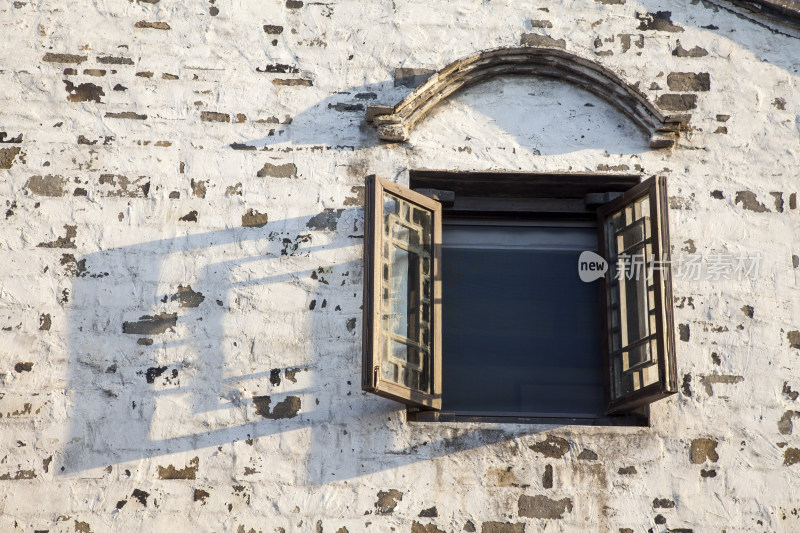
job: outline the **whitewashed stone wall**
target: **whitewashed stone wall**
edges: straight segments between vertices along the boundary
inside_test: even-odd
[[[797,531],[800,527],[800,429],[800,275],[800,32],[718,1],[670,2],[626,0],[424,2],[169,0],[7,0],[0,7],[0,201],[4,204],[0,238],[0,530],[66,532],[143,531],[507,532],[534,531]],[[760,270],[754,280],[674,280],[680,393],[652,407],[650,428],[408,423],[403,406],[360,391],[363,204],[364,176],[375,173],[407,185],[409,169],[631,172],[669,177],[672,253],[760,253]],[[412,90],[394,79],[437,69],[480,50],[525,43],[558,46],[609,68],[668,112],[690,112],[693,118],[674,149],[652,151],[645,136],[608,103],[561,81],[531,78],[495,79],[445,102],[401,144],[381,143],[363,117],[367,104],[394,104]]]

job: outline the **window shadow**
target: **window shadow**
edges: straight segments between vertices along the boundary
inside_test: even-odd
[[[454,430],[445,424],[405,427],[405,406],[360,391],[363,209],[350,208],[335,212],[325,231],[311,230],[307,216],[275,221],[259,227],[241,227],[167,238],[105,250],[80,257],[70,293],[67,384],[63,404],[68,422],[61,456],[57,459],[62,476],[182,452],[207,450],[203,457],[215,454],[211,449],[224,445],[250,446],[267,472],[274,457],[259,452],[264,447],[295,450],[286,454],[303,456],[306,472],[292,472],[292,479],[317,484],[373,473],[537,431],[532,426],[491,431],[475,425]],[[160,477],[191,475],[192,465],[168,465],[166,460],[158,469]],[[97,314],[101,301],[105,314]]]

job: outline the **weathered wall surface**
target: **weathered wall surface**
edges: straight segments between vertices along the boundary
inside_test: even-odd
[[[4,206],[0,231],[0,530],[7,531],[93,532],[114,531],[449,531],[796,531],[799,527],[800,421],[800,182],[800,32],[732,9],[728,3],[617,0],[548,2],[278,2],[119,0],[113,2],[21,0],[0,5],[0,199]],[[363,178],[372,172],[405,184],[409,168],[661,173],[669,177],[672,253],[761,254],[760,269],[754,279],[674,280],[680,393],[653,406],[650,428],[579,427],[408,423],[401,405],[360,392]],[[500,79],[478,86],[446,102],[414,129],[409,143],[383,144],[363,119],[366,105],[397,103],[425,73],[483,49],[520,44],[558,46],[608,67],[668,112],[691,112],[690,128],[670,151],[649,150],[646,137],[603,100],[563,82],[530,78]]]

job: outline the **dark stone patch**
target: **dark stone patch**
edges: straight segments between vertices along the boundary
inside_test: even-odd
[[[678,57],[684,58],[688,57],[693,58],[703,57],[708,55],[708,52],[704,49],[700,47],[696,46],[688,50],[684,49],[680,43],[680,41],[677,41],[677,47],[673,50],[672,55]]]
[[[88,522],[79,521],[74,519],[74,531],[77,533],[93,533]]]
[[[101,77],[106,75],[107,71],[103,69],[84,69],[82,74],[95,77]]]
[[[129,119],[136,120],[143,120],[147,119],[147,115],[143,114],[138,114],[134,112],[129,111],[127,112],[108,112],[103,115],[107,118]]]
[[[15,137],[10,137],[6,140],[8,133],[5,131],[0,131],[0,143],[7,144],[21,144],[23,137],[22,133]],[[58,123],[57,126],[61,124],[62,123]]]
[[[60,260],[60,264],[64,266],[66,274],[72,277],[83,277],[88,274],[88,270],[86,266],[86,259],[77,260],[73,254],[63,254]]]
[[[301,408],[301,399],[297,396],[288,396],[282,401],[275,405],[274,409],[270,412],[270,406],[271,400],[270,396],[254,396],[253,399],[257,414],[267,419],[282,419],[295,417]]]
[[[259,228],[265,226],[268,222],[268,215],[265,213],[261,213],[252,209],[248,209],[245,214],[242,215],[242,227],[255,227]]]
[[[243,143],[236,143],[230,143],[229,147],[234,150],[246,150],[255,151],[256,147],[255,146],[251,146]]]
[[[275,63],[277,64],[270,64],[266,65],[263,69],[259,67],[256,68],[256,71],[262,73],[278,73],[283,74],[287,73],[294,74],[301,72],[296,66],[285,64]]]
[[[679,338],[681,341],[688,342],[690,338],[690,329],[689,324],[679,324],[678,326],[679,334]]]
[[[709,438],[698,438],[692,440],[690,447],[690,461],[694,464],[703,464],[707,459],[714,463],[720,458],[716,450],[717,445],[717,441]]]
[[[394,72],[394,87],[400,87],[415,88],[421,85],[436,72],[435,70],[423,68],[396,68]]]
[[[117,510],[121,509],[127,504],[127,500],[121,500],[116,503],[115,507]]]
[[[691,374],[688,373],[683,376],[682,391],[684,395],[688,397],[692,397],[691,384],[692,378]]]
[[[137,339],[137,344],[143,346],[149,346],[153,345],[154,341],[150,338],[145,337]]]
[[[793,391],[791,388],[788,384],[788,382],[784,382],[783,386],[782,393],[786,395],[790,400],[795,401],[798,397],[800,394],[798,391]]]
[[[741,311],[745,314],[746,317],[753,318],[754,314],[754,308],[749,305],[745,305],[741,307]]]
[[[708,397],[713,396],[713,390],[712,385],[717,384],[735,384],[743,381],[745,379],[741,376],[727,375],[709,375],[707,376],[701,376],[700,380]]]
[[[178,80],[180,79],[178,75],[169,73],[162,73],[162,74],[161,78],[165,80]]]
[[[657,98],[656,103],[661,109],[669,111],[688,111],[696,108],[697,96],[694,94],[662,94]]]
[[[135,73],[135,76],[140,77],[148,78],[152,78],[154,74],[153,72],[149,71],[143,71]]]
[[[481,533],[525,533],[525,523],[498,522],[494,521],[483,522],[481,528]]]
[[[313,81],[301,78],[291,78],[289,79],[277,78],[272,80],[272,84],[278,86],[296,86],[309,87],[313,86]]]
[[[681,251],[685,251],[690,254],[694,254],[697,250],[696,246],[693,240],[692,239],[688,239],[683,242],[687,245],[681,249],[683,250]]]
[[[579,460],[590,461],[594,461],[598,459],[598,454],[593,451],[589,449],[584,448],[577,457]]]
[[[289,9],[298,9],[303,7],[304,3],[302,0],[287,0],[286,3],[286,7]]]
[[[161,376],[167,369],[167,366],[162,366],[158,367],[151,367],[146,370],[145,375],[147,383],[153,384],[156,378]]]
[[[626,0],[595,0],[595,2],[600,3],[606,5],[624,5],[626,2]]]
[[[531,28],[552,28],[553,26],[552,22],[551,22],[547,20],[538,20],[532,19],[529,21]]]
[[[86,60],[87,60],[88,56],[84,55],[69,54],[57,53],[53,53],[47,52],[44,56],[42,60],[46,62],[79,64]]]
[[[618,469],[618,474],[623,475],[632,475],[637,474],[637,470],[636,470],[635,466],[630,466],[626,467],[622,467]]]
[[[172,465],[168,465],[167,467],[157,466],[159,478],[166,480],[174,480],[178,479],[193,480],[196,478],[196,474],[199,467],[199,457],[196,457],[190,460],[187,466],[182,469],[177,469]]]
[[[309,310],[314,310],[316,306],[317,301],[314,299],[310,302],[309,306]]]
[[[661,508],[668,509],[675,508],[675,501],[665,498],[654,498],[653,502],[652,504],[653,508]]]
[[[168,23],[164,22],[157,22],[139,21],[134,24],[134,28],[156,29],[161,30],[170,30],[171,28]]]
[[[784,466],[790,466],[800,462],[800,449],[794,448],[787,448],[784,453]]]
[[[179,218],[180,221],[195,222],[197,222],[198,218],[197,219],[198,212],[195,210],[191,211],[185,215]]]
[[[177,293],[171,297],[171,301],[178,301],[181,307],[192,308],[196,308],[205,300],[205,296],[199,292],[193,291],[190,285],[185,286],[179,285],[177,289]]]
[[[284,374],[285,378],[293,383],[297,383],[296,375],[297,373],[302,371],[304,369],[285,369]]]
[[[781,417],[778,422],[778,429],[781,434],[788,435],[792,433],[793,426],[792,421],[792,417],[800,418],[800,411],[787,410]]]
[[[215,122],[230,123],[230,115],[223,113],[211,111],[201,111],[201,121],[208,122]]]
[[[219,10],[218,8],[214,6],[210,6],[209,8],[209,12],[210,16],[216,16],[219,14]]]
[[[373,100],[377,98],[377,94],[373,92],[363,92],[361,93],[357,93],[355,96],[356,99],[365,100]]]
[[[8,473],[4,474],[0,476],[0,480],[24,480],[35,479],[36,477],[34,470],[28,470],[20,469],[15,473],[13,477]],[[31,412],[30,411],[30,404],[25,404],[27,407],[27,413]],[[12,414],[22,414],[16,412]]]
[[[789,209],[794,211],[797,207],[797,193],[791,193],[789,196]]]
[[[280,373],[281,373],[280,369],[272,369],[270,372],[270,380],[269,378],[270,383],[274,386],[276,386],[280,385],[281,381]]]
[[[328,109],[332,109],[336,111],[343,112],[360,112],[364,110],[364,105],[359,103],[358,104],[340,103],[334,104],[328,104]]]
[[[257,177],[268,177],[266,176],[281,178],[295,178],[297,173],[297,169],[296,165],[292,163],[288,163],[280,165],[274,165],[268,162],[256,173]]]
[[[49,314],[40,314],[40,323],[39,330],[46,331],[50,330],[52,322],[51,315]]]
[[[338,221],[344,209],[339,209],[335,210],[331,209],[327,209],[323,212],[310,218],[306,225],[309,228],[313,230],[318,230],[335,231],[337,227]]]
[[[715,469],[701,469],[700,474],[702,479],[703,478],[711,478],[716,477],[717,473]]]
[[[209,180],[197,180],[191,179],[190,184],[192,191],[194,195],[200,198],[205,198],[207,191],[206,186]]]
[[[562,519],[565,512],[571,512],[573,507],[571,498],[564,498],[559,500],[555,500],[542,495],[531,496],[521,495],[518,501],[518,514],[522,517],[548,519]]]
[[[9,169],[13,166],[15,157],[20,154],[22,148],[16,147],[10,147],[8,148],[0,148],[0,169]]]
[[[364,186],[352,186],[350,192],[355,196],[346,197],[344,201],[345,206],[364,206]]]
[[[63,225],[66,232],[64,237],[58,237],[55,241],[47,242],[42,242],[37,245],[37,247],[46,248],[76,248],[75,240],[77,233],[77,226],[67,225]]]
[[[106,56],[101,57],[97,57],[97,62],[103,64],[126,65],[133,65],[134,63],[131,58],[122,57]]]
[[[419,513],[419,517],[433,518],[438,517],[438,512],[437,508],[434,506],[428,509],[424,509]]]
[[[268,25],[264,24],[263,29],[267,34],[274,35],[278,35],[282,33],[283,31],[283,26],[277,25]]]
[[[204,490],[200,489],[194,489],[193,501],[200,501],[204,504],[205,504],[205,500],[210,496],[210,493]]]
[[[134,489],[132,493],[132,497],[136,499],[141,504],[147,508],[147,498],[150,494],[148,492],[138,489]]]
[[[723,126],[719,126],[714,132],[716,134],[726,134],[729,132],[728,131],[727,127]]]
[[[657,514],[654,518],[654,522],[657,524],[662,525],[666,523],[666,519],[663,515],[659,514]]]
[[[658,11],[655,13],[637,13],[636,16],[640,21],[638,29],[644,31],[682,32],[685,30],[681,27],[673,24],[671,20],[671,11]]]
[[[667,77],[667,83],[670,90],[679,92],[696,91],[710,91],[710,77],[709,73],[692,73],[672,72]]]
[[[83,135],[79,135],[77,139],[77,144],[82,145],[96,145],[98,141],[98,140],[91,141],[88,139]]]
[[[787,337],[791,347],[795,349],[800,349],[800,331],[795,330],[787,332]]]
[[[748,191],[737,191],[735,198],[735,204],[741,203],[743,208],[749,210],[756,212],[767,212],[770,210],[762,203],[758,202],[755,193]]]
[[[547,489],[551,489],[553,486],[553,469],[552,465],[545,465],[545,470],[542,476],[542,482],[543,488]]]
[[[722,191],[720,190],[714,190],[710,192],[710,196],[713,198],[718,199],[724,199],[724,195]]]
[[[792,257],[792,265],[794,269],[800,268],[800,256],[793,254]]]
[[[397,505],[403,498],[403,493],[395,489],[390,489],[386,491],[379,491],[377,495],[377,500],[375,503],[376,514],[386,515],[388,514],[392,514]]]
[[[476,529],[474,524],[471,520],[467,520],[463,528],[463,531],[470,533],[475,533]]]
[[[19,362],[15,364],[14,368],[17,373],[25,372],[29,372],[32,371],[33,366],[33,362]]]
[[[65,88],[68,94],[67,101],[74,102],[93,101],[97,103],[102,103],[101,98],[105,93],[101,87],[92,83],[82,83],[76,86],[69,80],[61,80],[65,83]]]
[[[114,91],[127,91],[128,89],[128,88],[120,84],[116,84],[113,88]]]
[[[355,318],[351,318],[346,321],[346,329],[350,332],[352,333],[355,329],[357,321],[357,319]]]
[[[149,315],[142,315],[139,320],[134,322],[123,322],[123,333],[138,335],[155,335],[163,333],[168,329],[175,327],[177,320],[177,313],[164,313],[151,316]]]
[[[779,110],[785,110],[786,101],[784,98],[780,97],[776,97],[771,104]]]
[[[447,533],[440,529],[434,524],[422,524],[418,522],[414,521],[411,527],[411,533]]]
[[[569,450],[569,443],[566,439],[550,435],[549,434],[545,440],[528,446],[530,449],[549,458],[559,458],[564,456]]]
[[[549,36],[532,33],[525,33],[521,35],[520,46],[530,46],[566,49],[566,43],[565,39],[559,39],[557,40]]]

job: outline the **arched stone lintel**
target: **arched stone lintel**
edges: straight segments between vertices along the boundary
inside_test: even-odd
[[[665,115],[636,87],[627,83],[606,67],[561,49],[540,47],[512,47],[488,50],[454,62],[433,75],[429,79],[394,106],[377,105],[367,107],[366,120],[375,124],[380,139],[392,142],[406,141],[412,128],[440,103],[461,89],[481,83],[494,77],[508,75],[527,75],[548,77],[562,80],[582,88],[604,99],[623,113],[649,136],[651,149],[669,148],[674,145],[677,133],[687,125],[690,115]]]

